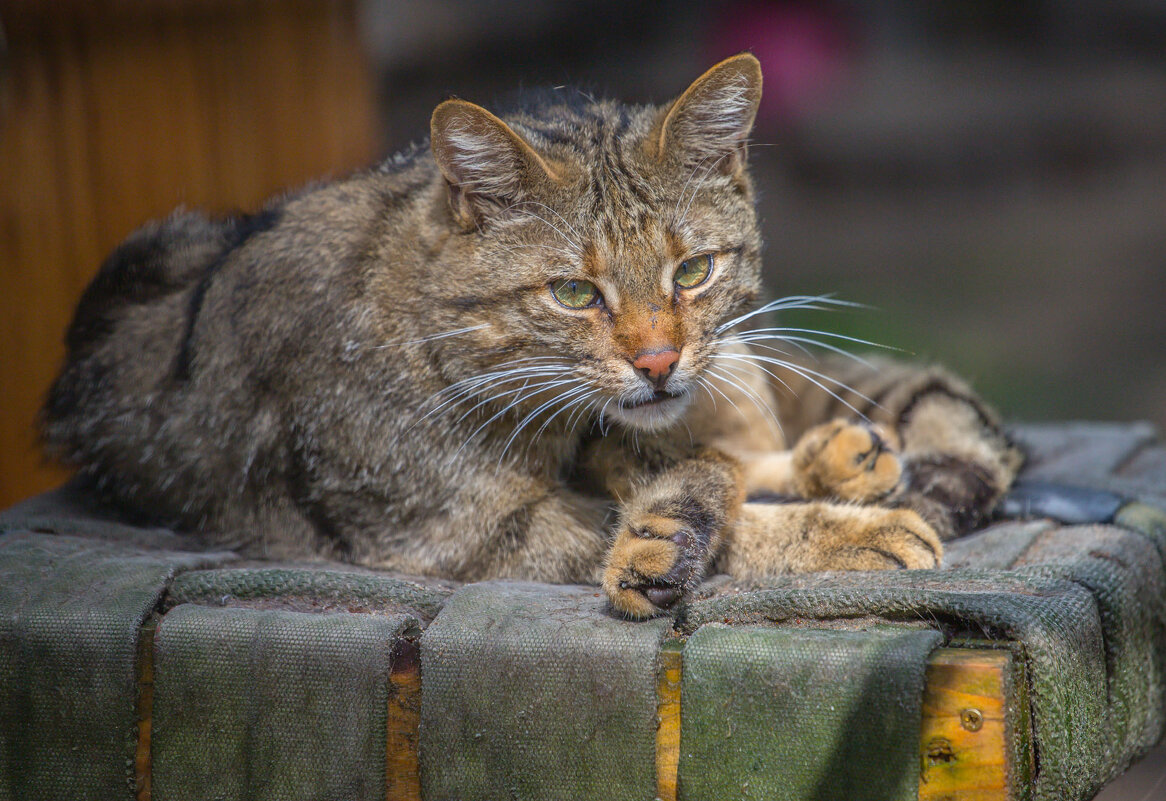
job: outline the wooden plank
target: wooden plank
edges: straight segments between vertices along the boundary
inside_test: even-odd
[[[139,636],[137,654],[137,675],[138,697],[137,705],[138,735],[135,759],[135,801],[150,801],[152,792],[151,783],[151,741],[154,674],[153,665],[153,651],[156,622],[149,621],[139,629]]]
[[[394,647],[388,701],[386,767],[386,801],[420,801],[421,796],[418,765],[419,751],[419,727],[421,704],[421,682],[418,643],[408,640],[399,640]]]
[[[927,667],[920,736],[920,801],[1004,801],[1010,797],[1009,747],[1007,713],[1009,707],[1007,693],[1013,668],[1011,654],[1006,650],[943,648],[934,653]],[[1013,714],[1027,715],[1026,710],[1020,709]]]
[[[665,642],[660,654],[657,681],[658,715],[658,726],[656,740],[657,801],[676,801],[680,746],[680,729],[682,658],[682,642],[675,640]]]

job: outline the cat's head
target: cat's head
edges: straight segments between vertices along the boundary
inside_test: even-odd
[[[441,286],[443,305],[460,310],[459,323],[472,327],[473,346],[451,340],[447,349],[456,376],[492,375],[495,381],[479,385],[521,405],[548,403],[545,412],[589,409],[630,427],[651,430],[674,424],[701,386],[722,325],[749,304],[759,292],[760,241],[747,165],[746,144],[761,94],[761,70],[755,57],[744,53],[715,65],[669,105],[632,107],[567,90],[502,119],[474,104],[454,99],[439,105],[432,116],[432,151],[447,186],[449,223],[457,231],[447,247]]]

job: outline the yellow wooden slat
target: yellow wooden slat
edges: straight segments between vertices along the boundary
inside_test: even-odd
[[[390,680],[387,725],[386,775],[386,801],[420,801],[421,796],[418,765],[419,727],[421,703],[421,682],[418,643],[403,639],[395,645]]]
[[[1004,801],[1009,798],[1009,753],[1006,721],[1008,677],[1012,667],[1010,653],[1001,649],[938,649],[928,663],[923,701],[920,740],[920,801]]]
[[[151,801],[151,743],[154,670],[153,648],[154,644],[155,625],[152,620],[140,628],[137,655],[137,673],[138,695],[137,707],[138,735],[135,759],[135,801]]]
[[[658,801],[677,801],[677,784],[680,750],[680,719],[681,697],[682,653],[679,641],[669,641],[661,651],[657,679],[658,707],[658,726],[656,738],[657,795]]]

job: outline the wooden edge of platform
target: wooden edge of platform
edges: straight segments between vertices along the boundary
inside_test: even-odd
[[[925,676],[920,733],[919,801],[1025,801],[1033,767],[1024,670],[1009,650],[1001,648],[945,648],[936,649],[929,659]],[[419,748],[421,689],[419,646],[415,640],[401,639],[393,647],[387,702],[385,779],[387,801],[420,801]],[[681,728],[683,641],[667,640],[660,651],[656,681],[658,725],[656,737],[657,798],[661,801],[677,800]],[[149,621],[140,629],[137,666],[138,697],[135,766],[135,797],[137,801],[151,801],[151,738],[154,672],[153,665],[155,622]]]

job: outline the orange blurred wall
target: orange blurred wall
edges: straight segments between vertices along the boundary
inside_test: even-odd
[[[378,152],[373,80],[359,47],[351,3],[325,0],[65,0],[50,2],[0,0],[7,50],[0,71],[0,508],[56,485],[68,474],[45,463],[36,445],[35,414],[63,356],[63,336],[76,301],[105,255],[136,226],[182,205],[222,212],[254,209],[266,196],[315,178],[338,175],[371,162]]]

